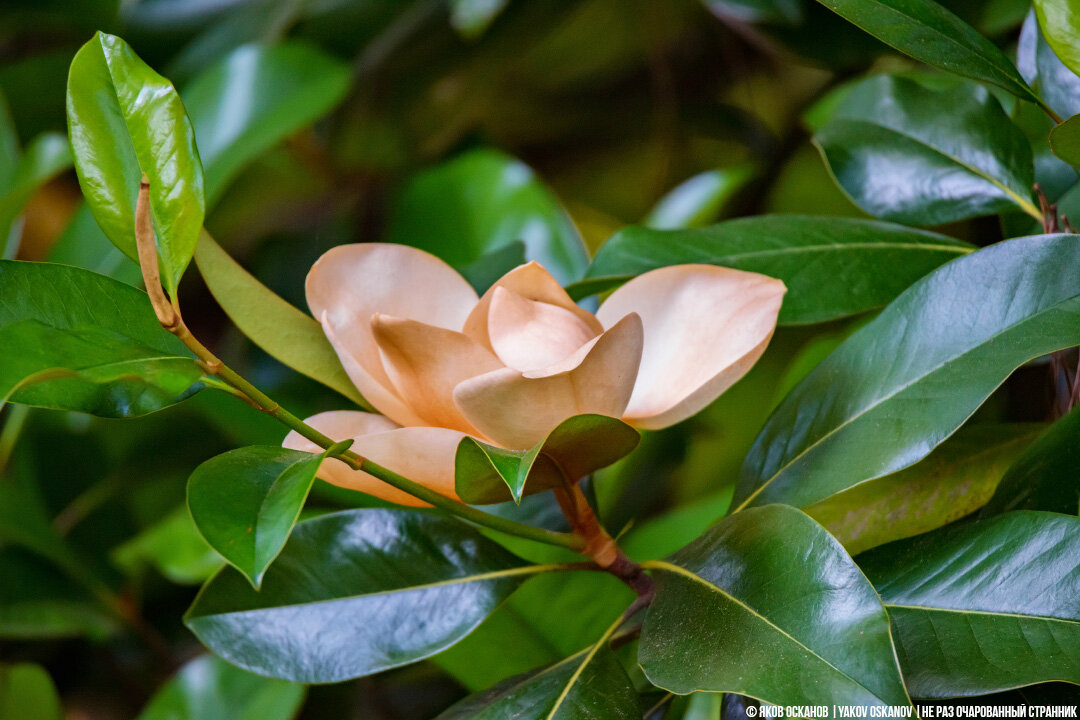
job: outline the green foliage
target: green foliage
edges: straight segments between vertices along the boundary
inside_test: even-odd
[[[41,720],[62,720],[63,713],[55,686],[46,671],[39,666],[27,663],[9,665],[0,665],[0,720],[15,720],[32,717]]]

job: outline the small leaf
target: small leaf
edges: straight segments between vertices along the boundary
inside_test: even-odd
[[[965,427],[917,464],[893,474],[858,485],[805,508],[806,513],[826,528],[853,555],[883,544],[934,530],[976,511],[988,501],[1011,462],[1019,456],[1041,430],[1041,425],[1019,425],[1003,424]]]
[[[537,178],[531,169],[519,161],[493,150],[482,149],[472,151],[414,176],[405,187],[394,206],[386,242],[410,245],[432,253],[456,267],[469,265],[487,253],[519,240],[525,243],[527,259],[539,262],[563,284],[579,278],[587,266],[587,253],[580,235],[555,197]]]
[[[647,227],[658,229],[680,229],[705,225],[716,220],[725,204],[753,178],[753,170],[747,166],[738,166],[733,168],[707,171],[690,178],[666,194],[650,212],[643,223]]]
[[[788,287],[779,319],[781,324],[803,324],[828,321],[883,306],[922,276],[945,262],[972,252],[972,246],[938,234],[877,221],[793,215],[772,215],[731,220],[700,229],[662,231],[630,226],[614,235],[599,249],[583,280],[567,289],[576,298],[607,290],[647,271],[674,264],[706,263],[760,273],[783,280]]]
[[[743,693],[772,704],[910,705],[892,647],[888,617],[872,587],[837,541],[803,513],[787,506],[769,506],[730,515],[696,541],[667,560],[647,563],[657,581],[656,594],[644,623],[637,658],[651,683],[679,695],[695,691]],[[783,578],[783,591],[777,589],[777,578]]]
[[[959,428],[1013,370],[1033,358],[1080,343],[1080,276],[1073,269],[1080,266],[1080,235],[1044,235],[1003,241],[945,265],[913,285],[869,323],[849,337],[788,394],[764,426],[744,464],[735,498],[737,507],[782,502],[802,507],[863,482],[887,475],[914,464]]]
[[[136,720],[290,720],[296,716],[304,700],[306,690],[303,686],[275,679],[258,676],[235,667],[213,656],[202,656],[190,661],[166,684],[156,694]]]
[[[182,505],[111,552],[111,558],[116,565],[129,574],[137,574],[144,566],[151,566],[171,582],[183,585],[196,585],[204,582],[221,569],[225,563],[220,555],[214,551],[199,532],[187,507]]]
[[[1035,0],[1034,7],[1042,31],[1048,43],[1062,63],[1075,73],[1080,75],[1080,15],[1077,11],[1077,5],[1071,0]]]
[[[203,169],[196,148],[193,127],[172,84],[149,68],[121,38],[99,32],[75,55],[69,75],[67,99],[68,124],[75,165],[86,200],[98,224],[111,241],[128,256],[137,261],[134,228],[134,210],[142,172],[149,177],[151,212],[166,290],[172,295],[194,251],[204,219]]]
[[[1047,428],[1008,469],[998,485],[993,496],[983,509],[982,515],[987,516],[1014,510],[1043,510],[1075,515],[1080,507],[1080,475],[1076,470],[1080,463],[1080,406]]]
[[[241,574],[227,568],[206,584],[185,617],[185,623],[205,645],[229,662],[260,674],[306,683],[340,682],[421,660],[443,650],[469,633],[528,576],[557,568],[550,566],[527,566],[470,527],[453,520],[417,512],[367,509],[334,513],[299,523],[257,592]]]
[[[636,691],[614,654],[605,647],[594,646],[552,666],[529,672],[507,680],[484,692],[465,698],[438,716],[435,720],[503,720],[507,718],[524,720],[640,720],[642,712]]]
[[[336,353],[326,337],[319,323],[281,298],[251,275],[221,248],[204,230],[194,255],[198,268],[212,294],[236,326],[255,344],[285,365],[329,387],[365,408],[370,408],[346,374]]]
[[[24,718],[38,720],[63,720],[63,712],[55,685],[45,669],[35,664],[26,663],[0,665],[0,720],[16,720]]]
[[[1064,122],[1054,127],[1051,131],[1049,138],[1050,145],[1055,155],[1066,162],[1075,167],[1080,166],[1080,113],[1069,118]]]
[[[931,90],[903,77],[882,75],[861,82],[849,90],[828,121],[813,137],[838,183],[858,206],[875,217],[915,225],[935,225],[980,215],[1018,209],[1039,216],[1031,198],[1034,173],[1031,146],[1021,131],[1009,120],[994,97],[984,88],[967,82],[944,90]]]
[[[264,573],[284,546],[300,514],[325,453],[319,455],[271,446],[253,446],[230,451],[202,463],[192,474],[188,482],[187,503],[196,526],[208,543],[234,567],[245,575],[256,589],[260,587]]]
[[[1053,680],[1080,684],[1080,518],[1043,512],[1020,511],[974,522],[882,547],[861,558],[863,567],[881,595],[894,625],[898,654],[909,690],[917,697],[931,698],[979,695]]]
[[[494,447],[470,437],[464,438],[458,447],[455,463],[455,490],[465,502],[472,504],[488,504],[513,500],[520,503],[522,496],[562,486],[565,478],[573,483],[597,470],[613,463],[630,453],[640,441],[639,433],[621,420],[600,415],[586,414],[569,418],[561,423],[541,442],[529,450],[519,451]]]
[[[823,5],[895,49],[929,65],[978,81],[998,86],[1024,100],[1040,102],[1004,53],[989,40],[946,8],[932,0],[819,0]]]

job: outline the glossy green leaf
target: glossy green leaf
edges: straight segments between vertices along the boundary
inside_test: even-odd
[[[977,510],[988,502],[1009,466],[1025,449],[1042,429],[1041,425],[978,425],[963,429],[915,465],[890,475],[858,485],[805,508],[806,513],[826,528],[853,555],[886,543],[920,534],[948,524]]]
[[[64,714],[55,685],[45,669],[35,664],[26,663],[0,665],[0,720],[63,720]]]
[[[207,647],[233,664],[264,675],[308,683],[338,682],[414,662],[439,652],[467,635],[527,576],[553,568],[546,566],[527,566],[476,531],[454,520],[408,511],[369,509],[334,513],[299,523],[257,592],[242,575],[228,568],[208,582],[185,616],[185,623]]]
[[[324,456],[272,446],[251,446],[230,451],[202,463],[192,474],[188,482],[187,503],[196,525],[206,541],[234,567],[245,575],[256,589],[260,587],[264,573],[282,549],[300,514]]]
[[[195,258],[199,270],[215,298],[239,329],[258,346],[285,365],[324,384],[363,407],[369,407],[348,377],[318,322],[280,297],[260,282],[231,257],[204,230],[197,247]]]
[[[1056,112],[1064,118],[1080,113],[1080,77],[1064,65],[1045,40],[1045,36],[1038,24],[1035,12],[1031,11],[1025,21],[1019,38],[1017,50],[1017,66],[1024,79],[1043,99]]]
[[[971,252],[971,246],[938,234],[875,221],[840,218],[791,215],[774,215],[730,220],[707,228],[663,231],[631,226],[615,234],[600,249],[582,281],[569,289],[577,297],[604,291],[633,277],[661,266],[688,263],[707,263],[765,274],[783,280],[788,287],[779,319],[781,324],[804,324],[832,320],[885,305],[916,280],[943,263]]]
[[[639,662],[651,683],[679,695],[694,691],[735,692],[773,704],[909,705],[891,642],[888,617],[873,588],[836,540],[807,516],[788,506],[771,506],[744,511],[724,519],[695,542],[664,561],[647,563],[657,582],[656,595],[644,622],[638,653]]]
[[[33,140],[22,155],[14,169],[10,184],[6,190],[0,189],[0,244],[3,248],[2,258],[13,259],[17,253],[21,231],[16,222],[34,193],[45,183],[71,166],[72,160],[67,138],[59,133],[44,133]]]
[[[1071,0],[1035,0],[1034,7],[1042,31],[1048,43],[1062,63],[1076,73],[1080,74],[1080,14],[1076,3]]]
[[[1080,407],[1053,424],[1010,466],[998,485],[993,496],[983,509],[983,516],[1014,510],[1043,510],[1075,515],[1080,511],[1080,475],[1076,472],[1080,464]]]
[[[182,97],[191,119],[206,174],[206,204],[212,206],[243,167],[267,149],[324,115],[341,101],[350,86],[351,74],[348,65],[298,41],[272,45],[246,45],[235,50],[222,60],[198,75],[183,89]]]
[[[1031,197],[1034,173],[1031,146],[1019,128],[1012,124],[995,98],[984,88],[968,83],[937,91],[900,76],[881,75],[859,83],[846,94],[826,124],[813,137],[836,180],[854,202],[871,215],[912,225],[935,225],[971,217],[1017,209],[1039,215]]]
[[[437,720],[503,720],[507,718],[524,720],[640,720],[642,712],[636,691],[614,654],[605,647],[595,646],[557,664],[509,679],[482,693],[466,698],[439,715]]]
[[[1050,145],[1055,155],[1066,162],[1075,167],[1080,166],[1080,115],[1074,115],[1052,129],[1049,138]]]
[[[152,70],[118,37],[99,32],[74,56],[69,76],[67,102],[68,125],[75,165],[85,197],[97,223],[113,243],[126,254],[137,261],[134,231],[135,206],[142,172],[149,177],[151,213],[163,272],[162,281],[171,296],[194,251],[205,213],[203,170],[195,144],[194,130],[173,85]]]
[[[1020,511],[970,523],[881,548],[860,560],[885,603],[894,626],[897,651],[911,695],[928,698],[978,695],[1048,681],[1065,681],[1080,685],[1080,518],[1042,512]]]
[[[213,656],[202,656],[189,661],[152,699],[136,720],[291,720],[299,711],[306,693],[303,686],[276,679],[261,677],[235,667]]]
[[[84,589],[51,564],[42,562],[41,558],[20,547],[8,546],[0,549],[0,576],[6,580],[0,587],[0,638],[9,639],[36,640],[85,636],[96,639],[104,638],[116,629],[116,620],[101,609]]]
[[[1040,101],[1025,83],[1012,63],[992,42],[943,6],[933,0],[819,0],[823,5],[890,46],[924,63],[964,77],[998,86],[1022,99],[1036,102]]]
[[[753,178],[753,170],[747,166],[738,166],[734,168],[707,171],[690,178],[666,194],[651,210],[643,223],[647,227],[658,229],[678,229],[701,226],[715,221],[726,203]]]
[[[220,570],[225,563],[220,555],[211,548],[199,532],[187,507],[182,505],[159,521],[115,549],[111,554],[114,563],[128,574],[137,574],[143,567],[150,566],[171,582],[186,585],[200,584]]]
[[[388,242],[411,245],[435,254],[454,266],[468,265],[487,253],[519,239],[525,243],[527,259],[539,262],[564,284],[580,278],[588,263],[585,247],[577,230],[554,196],[525,164],[496,151],[483,149],[472,151],[414,176],[405,187],[394,205],[387,237]]]
[[[571,417],[560,424],[542,441],[527,451],[508,450],[489,445],[470,437],[464,438],[458,446],[455,462],[455,477],[456,493],[466,502],[472,504],[488,504],[513,500],[520,503],[522,496],[562,486],[565,478],[575,482],[629,454],[640,442],[640,433],[620,420],[600,415],[588,414]]]
[[[51,264],[0,260],[0,335],[5,347],[17,348],[19,352],[6,354],[0,362],[0,399],[14,389],[13,402],[62,409],[78,410],[111,417],[142,415],[183,399],[201,388],[201,371],[182,344],[160,326],[144,292],[87,270]],[[21,388],[26,380],[43,380]]]
[[[744,464],[735,499],[736,506],[761,505],[776,501],[803,507],[865,481],[896,472],[918,461],[955,431],[1015,368],[1038,356],[1080,343],[1080,276],[1073,270],[1080,265],[1080,235],[1045,235],[1005,241],[949,263],[913,285],[870,322],[845,341],[784,399],[761,431]]]

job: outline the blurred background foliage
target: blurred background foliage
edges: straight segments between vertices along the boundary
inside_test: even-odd
[[[207,175],[208,231],[247,269],[284,298],[304,309],[303,278],[314,259],[336,244],[380,240],[412,244],[441,255],[481,288],[526,256],[542,260],[565,283],[581,279],[589,254],[623,226],[688,227],[751,214],[788,213],[866,217],[835,184],[808,137],[844,83],[878,70],[903,71],[909,63],[811,0],[25,0],[7,0],[0,9],[0,240],[6,257],[74,263],[137,284],[138,270],[106,241],[81,201],[65,138],[65,90],[71,57],[96,29],[120,35],[179,89],[193,120]],[[0,419],[0,718],[252,718],[427,718],[470,690],[581,649],[628,603],[627,590],[605,574],[533,579],[471,637],[429,663],[340,685],[310,688],[262,680],[206,656],[180,621],[199,584],[222,564],[195,530],[184,504],[185,479],[197,464],[236,445],[281,442],[282,428],[224,393],[205,394],[136,422],[9,407]],[[667,431],[647,434],[639,451],[594,479],[590,487],[604,521],[637,559],[661,557],[690,540],[726,510],[744,456],[775,403],[865,317],[807,328],[783,327],[754,371],[704,413]],[[300,415],[347,406],[349,401],[277,363],[236,330],[192,271],[181,286],[187,322],[233,366]],[[1047,420],[1051,398],[1045,368],[1019,371],[980,412],[980,417],[1016,422]],[[1012,53],[1029,4],[1020,0],[947,0],[946,5]],[[1002,238],[998,220],[983,218],[948,225],[946,233],[982,246]],[[320,484],[311,501],[312,512],[374,501]],[[557,526],[559,514],[539,495],[514,512]],[[679,700],[669,716],[708,717],[716,710]]]

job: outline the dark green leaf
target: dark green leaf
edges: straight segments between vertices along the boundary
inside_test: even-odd
[[[876,221],[828,217],[777,215],[735,219],[701,229],[662,231],[633,226],[616,233],[600,249],[582,281],[569,289],[577,297],[604,291],[635,276],[662,266],[689,263],[707,263],[760,273],[783,280],[789,286],[780,314],[780,324],[801,324],[828,321],[885,305],[913,282],[943,263],[972,251],[971,246],[941,235]]]
[[[0,665],[0,720],[63,720],[64,716],[59,696],[51,678],[44,668],[29,662],[9,665]]]
[[[172,84],[149,68],[122,39],[100,32],[78,52],[72,62],[68,84],[67,107],[69,130],[75,165],[83,191],[95,220],[112,242],[135,261],[134,211],[142,172],[149,177],[151,211],[163,273],[163,284],[171,296],[196,247],[204,216],[203,170],[196,147],[191,123]]]
[[[282,549],[299,516],[324,456],[271,446],[251,446],[230,451],[204,462],[192,474],[188,482],[187,502],[192,516],[201,534],[230,564],[245,575],[256,589],[260,587],[264,573]]]
[[[933,0],[818,0],[824,5],[870,34],[901,52],[929,65],[975,80],[999,86],[1022,99],[1037,102],[1038,98],[1023,81],[1014,65],[993,43],[951,12]]]
[[[438,720],[503,720],[507,718],[528,720],[640,720],[642,711],[633,685],[613,653],[605,647],[595,646],[554,665],[509,679],[484,692],[464,699],[438,716]]]
[[[1080,276],[1073,270],[1080,265],[1080,235],[1046,235],[1005,241],[949,263],[915,284],[817,366],[783,401],[766,424],[746,460],[734,500],[740,506],[781,502],[804,507],[860,483],[895,472],[915,463],[955,431],[1015,368],[1038,356],[1080,343]]]
[[[1060,60],[1075,73],[1080,74],[1080,15],[1074,2],[1070,0],[1035,0],[1034,5],[1040,27],[1049,45]]]
[[[207,583],[184,618],[187,626],[213,651],[235,665],[263,674],[304,683],[336,682],[411,663],[439,652],[471,632],[526,576],[554,568],[526,565],[460,522],[415,512],[367,509],[335,513],[299,523],[275,563],[265,575],[261,590],[256,592],[242,575],[228,568]]]
[[[296,716],[304,699],[305,690],[303,686],[279,680],[257,676],[233,666],[213,656],[202,656],[190,661],[157,693],[139,716],[137,720],[289,720]]]
[[[0,189],[0,244],[3,248],[2,258],[13,259],[18,249],[21,230],[15,223],[36,190],[55,176],[71,166],[71,155],[66,137],[58,133],[44,133],[33,140],[17,163],[10,183],[6,189]]]
[[[349,87],[351,76],[348,66],[312,47],[295,41],[274,45],[248,45],[235,50],[222,60],[203,72],[184,88],[182,98],[189,113],[206,173],[206,204],[213,206],[231,181],[245,165],[284,138],[318,119],[340,102]]]
[[[734,168],[706,171],[687,180],[666,194],[650,212],[643,223],[647,227],[659,229],[680,229],[705,225],[716,220],[725,204],[753,178],[753,170],[747,166],[739,166]]]
[[[209,546],[196,527],[188,508],[182,505],[162,519],[113,551],[112,558],[116,565],[132,575],[145,566],[150,565],[174,584],[200,584],[220,570],[225,563],[220,555]]]
[[[1055,155],[1066,162],[1075,167],[1080,166],[1080,115],[1074,115],[1052,129],[1049,138],[1050,145]]]
[[[934,225],[984,214],[1020,209],[1036,216],[1040,215],[1031,198],[1034,173],[1031,146],[1019,128],[1012,124],[995,98],[986,89],[968,82],[942,90],[933,90],[900,76],[880,75],[853,86],[814,138],[838,183],[858,206],[873,216],[914,225]]]
[[[19,403],[123,417],[147,413],[181,400],[201,388],[201,372],[184,346],[160,326],[144,292],[87,270],[51,264],[0,260],[0,334],[5,347],[18,348],[19,352],[6,354],[0,364],[0,399],[28,379],[41,381],[17,390],[11,399]]]
[[[826,528],[853,556],[873,547],[933,530],[974,512],[989,500],[1006,470],[1042,429],[1042,425],[977,425],[962,430],[917,464],[893,474],[858,485],[805,508],[806,513]]]
[[[456,493],[466,502],[472,504],[489,504],[512,500],[519,502],[524,494],[531,494],[561,486],[565,479],[575,482],[629,454],[640,441],[639,433],[621,420],[599,415],[587,414],[573,417],[562,422],[540,443],[526,451],[508,450],[492,446],[469,437],[464,438],[458,447],[455,463],[455,477]]]
[[[772,704],[910,705],[890,640],[888,618],[875,591],[837,541],[803,513],[787,506],[768,506],[731,515],[690,545],[666,560],[647,563],[657,580],[656,595],[646,617],[639,646],[639,662],[652,684],[679,694],[697,691],[741,693]]]
[[[1025,20],[1020,36],[1017,51],[1017,66],[1025,81],[1038,92],[1045,102],[1061,116],[1066,117],[1080,113],[1080,77],[1063,64],[1045,40],[1045,36],[1039,26],[1033,10]]]
[[[411,245],[435,254],[454,266],[468,265],[487,253],[518,240],[525,242],[527,259],[539,262],[563,285],[582,276],[587,264],[587,254],[580,235],[555,197],[536,177],[530,168],[516,160],[493,150],[475,150],[413,177],[402,192],[393,209],[387,242]]]
[[[320,382],[364,407],[369,407],[348,377],[318,322],[281,298],[250,274],[232,258],[204,230],[194,256],[199,270],[215,298],[239,329],[258,346],[285,365]]]
[[[863,567],[881,595],[894,625],[898,653],[909,690],[917,697],[949,697],[978,695],[1052,680],[1080,683],[1080,518],[1041,512],[1021,511],[982,520],[880,548],[861,559]]]
[[[519,265],[526,263],[524,242],[518,240],[484,254],[474,262],[456,269],[466,279],[478,294],[482,295],[506,273]]]
[[[1048,428],[1008,469],[982,513],[986,516],[1013,510],[1043,510],[1075,515],[1080,509],[1080,473],[1076,472],[1080,464],[1080,408],[1076,408]]]

